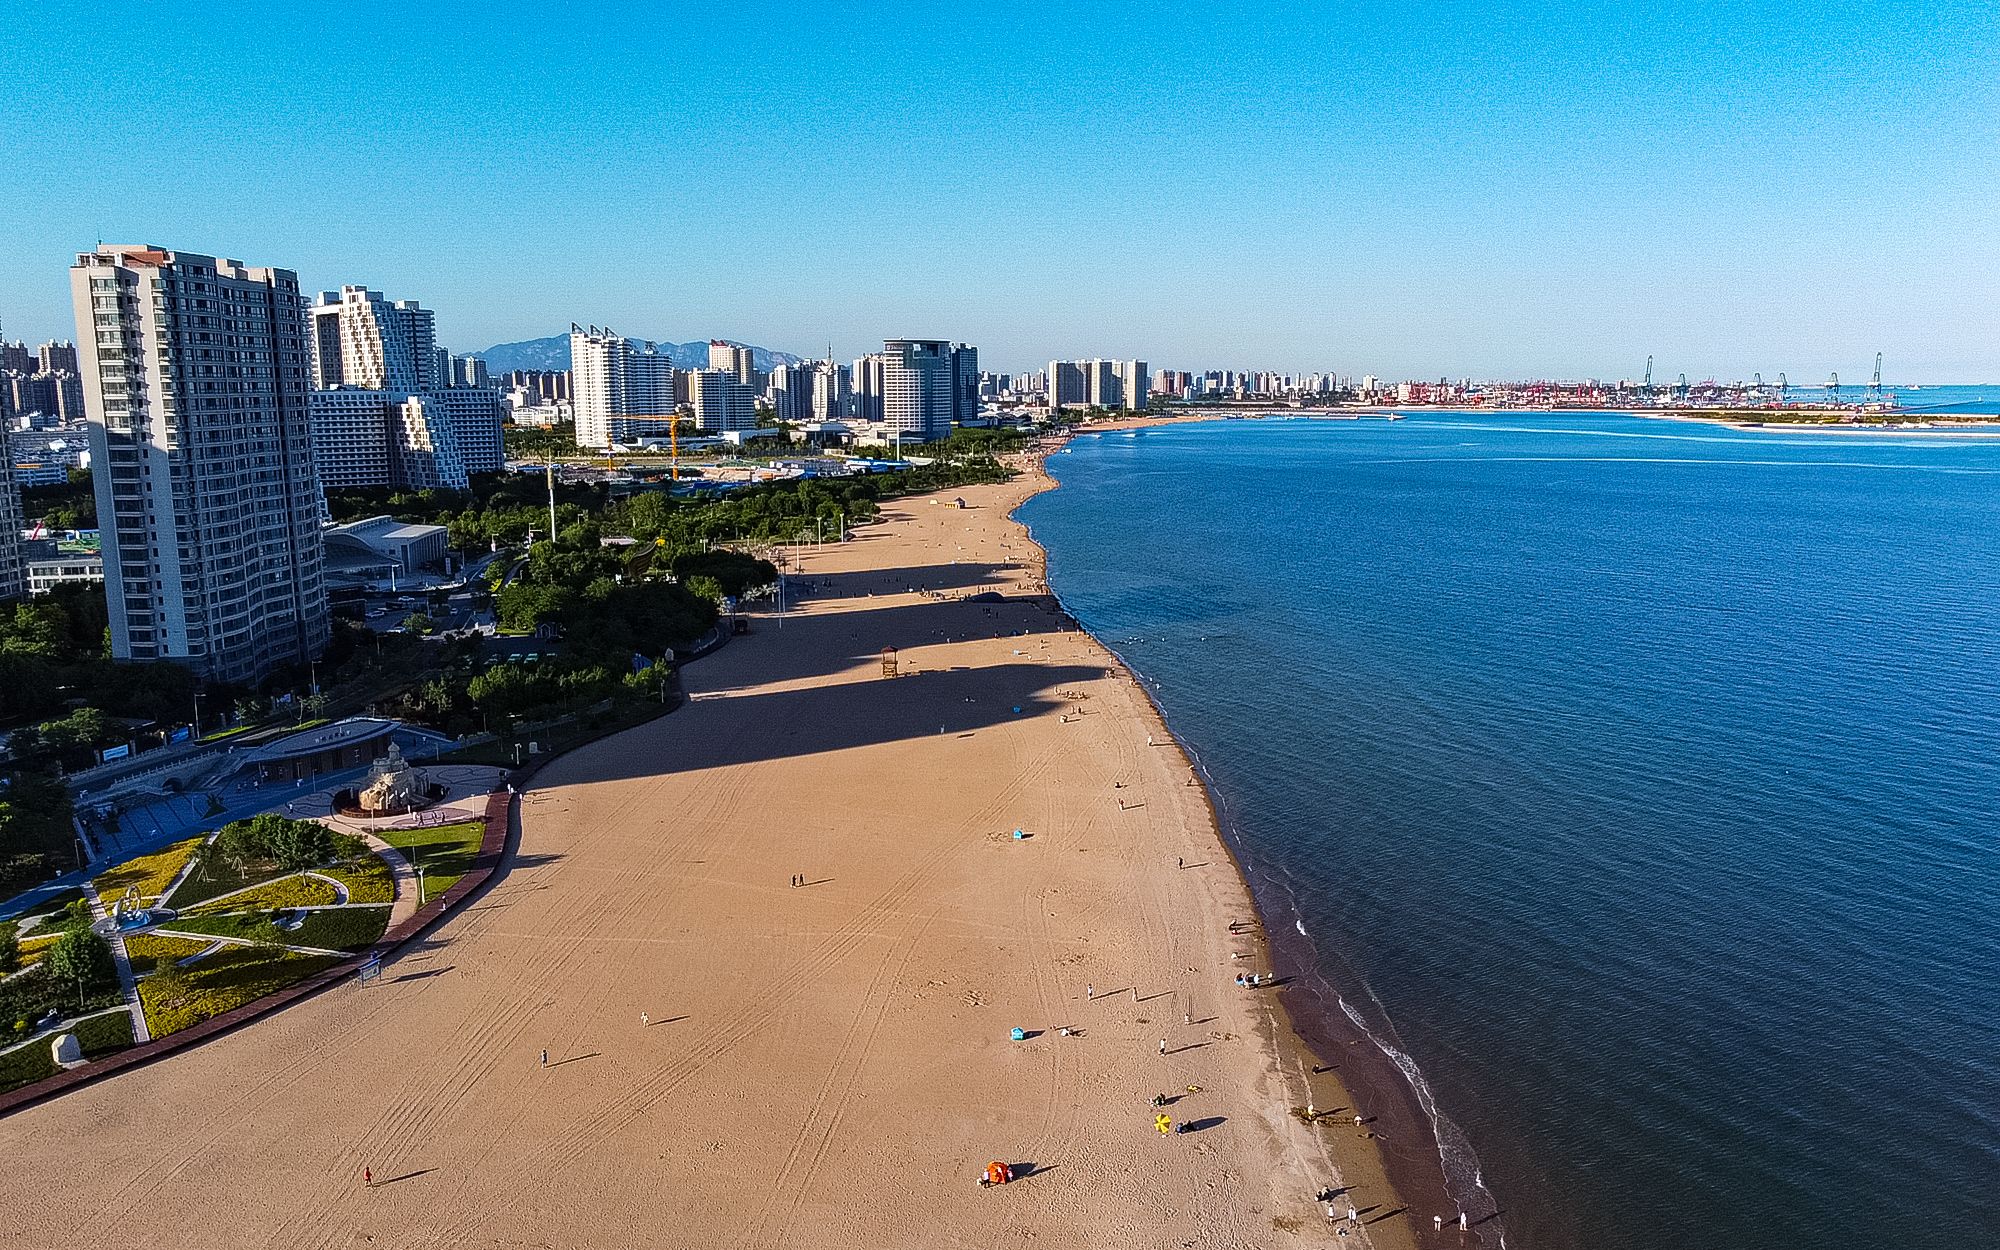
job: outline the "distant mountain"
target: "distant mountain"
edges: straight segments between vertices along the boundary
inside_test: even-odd
[[[571,366],[569,334],[563,333],[537,339],[499,344],[473,354],[485,360],[489,373],[502,374],[515,370],[565,370]],[[708,363],[708,340],[680,343],[654,339],[655,348],[669,356],[677,368],[705,368]],[[769,371],[777,365],[801,363],[802,357],[750,344],[755,365],[760,371]],[[644,340],[627,338],[636,345]]]

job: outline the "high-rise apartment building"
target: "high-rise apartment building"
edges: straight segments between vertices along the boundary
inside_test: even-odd
[[[19,600],[28,592],[23,534],[24,518],[19,486],[14,467],[13,451],[7,427],[0,423],[0,601]]]
[[[852,397],[848,367],[829,360],[816,364],[813,371],[809,419],[818,422],[840,421],[852,414]]]
[[[346,286],[339,292],[323,292],[310,311],[316,388],[310,402],[314,458],[323,487],[378,486],[465,489],[472,473],[497,471],[504,464],[501,446],[504,405],[499,392],[485,388],[452,388],[449,372],[451,358],[435,346],[434,313],[413,301],[392,301],[362,286]]]
[[[155,247],[103,245],[78,257],[70,276],[85,389],[113,655],[123,660],[179,660],[211,679],[248,683],[319,654],[331,626],[322,574],[321,493],[312,459],[308,411],[312,366],[305,307],[294,272]]]
[[[696,427],[706,432],[755,429],[756,425],[755,392],[734,374],[722,369],[694,370],[689,374],[691,403]]]
[[[433,312],[410,300],[393,301],[365,287],[349,285],[336,292],[322,292],[310,310],[314,364],[313,386],[318,390],[343,386],[406,393],[434,390],[449,385],[449,379],[439,376]]]
[[[877,423],[883,420],[882,396],[883,358],[880,353],[872,353],[855,359],[850,370],[850,382],[852,393],[852,417],[863,423]]]
[[[950,432],[957,395],[957,376],[953,347],[948,341],[924,340],[886,340],[882,356],[882,421],[900,437],[926,442],[946,437]]]
[[[1080,361],[1053,361],[1049,364],[1045,396],[1049,411],[1054,412],[1066,407],[1119,408],[1138,411],[1146,409],[1148,388],[1147,366],[1144,361],[1092,359]]]
[[[37,350],[38,372],[44,374],[66,373],[79,374],[77,351],[73,343],[53,341],[40,344]]]
[[[670,358],[649,342],[637,347],[611,329],[572,324],[570,385],[578,447],[604,449],[638,429],[656,426],[664,433],[675,409],[675,372]],[[642,424],[625,418],[651,418]]]
[[[752,349],[720,340],[711,340],[708,345],[709,367],[731,373],[743,385],[755,387],[757,379]]]

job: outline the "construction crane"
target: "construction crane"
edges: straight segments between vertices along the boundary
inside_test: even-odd
[[[1831,373],[1825,385],[1825,399],[1829,406],[1838,405],[1840,386],[1837,371]]]
[[[1653,356],[1649,354],[1647,358],[1641,389],[1642,393],[1651,394],[1652,385],[1651,380],[1653,368]]]
[[[1882,372],[1883,354],[1878,352],[1875,359],[1873,375],[1867,394],[1869,401],[1878,402],[1882,399]]]
[[[1675,392],[1676,401],[1686,402],[1689,395],[1689,385],[1686,374],[1682,372],[1678,376]]]

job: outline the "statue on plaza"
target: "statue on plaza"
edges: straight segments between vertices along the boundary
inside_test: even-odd
[[[391,741],[387,754],[375,763],[367,785],[359,793],[359,806],[365,816],[406,813],[423,806],[429,797],[429,789],[421,773],[409,765],[395,743]]]

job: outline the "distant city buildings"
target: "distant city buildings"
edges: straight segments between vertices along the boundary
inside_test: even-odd
[[[757,423],[754,390],[735,373],[724,369],[710,368],[689,373],[690,397],[695,427],[706,433],[755,429]]]
[[[1071,407],[1143,411],[1148,403],[1149,380],[1146,362],[1137,360],[1092,359],[1080,361],[1052,361],[1048,367],[1045,397],[1048,410],[1053,413]]]
[[[321,294],[310,312],[315,388],[310,399],[313,453],[324,488],[371,486],[466,489],[471,474],[496,471],[503,467],[502,426],[506,408],[500,392],[485,385],[485,364],[473,356],[454,360],[435,347],[434,314],[414,301],[392,301],[364,287],[351,286]],[[441,366],[480,381],[452,387]]]
[[[22,423],[38,428],[77,423],[84,419],[83,392],[74,344],[53,341],[44,343],[31,352],[24,342],[0,343],[0,423],[11,425]]]
[[[28,591],[23,545],[23,512],[19,487],[14,476],[12,451],[6,425],[0,422],[0,601],[18,600]]]
[[[708,345],[708,356],[709,368],[730,373],[743,385],[755,388],[758,381],[753,351],[750,347],[734,344],[720,340],[711,340]]]
[[[648,341],[637,347],[613,330],[571,324],[571,384],[577,445],[593,449],[608,449],[618,442],[667,434],[677,408],[675,371],[670,358]]]
[[[179,660],[209,679],[250,684],[281,667],[317,657],[330,635],[319,526],[322,496],[313,461],[308,412],[314,366],[305,308],[294,272],[155,247],[104,245],[78,256],[70,275],[89,428],[113,656],[122,660]]]

